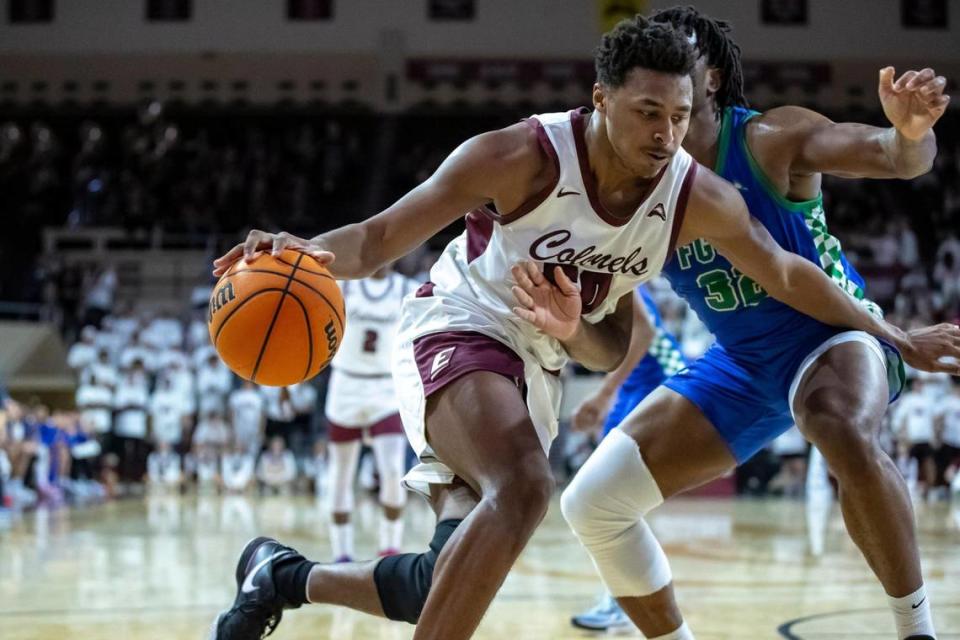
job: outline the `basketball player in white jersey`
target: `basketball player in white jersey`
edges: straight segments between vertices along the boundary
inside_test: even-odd
[[[354,483],[362,440],[366,437],[372,447],[380,477],[379,500],[383,510],[379,536],[379,555],[383,557],[399,553],[403,531],[402,513],[407,498],[401,483],[404,467],[407,442],[403,432],[391,371],[391,355],[398,326],[403,298],[416,289],[414,282],[384,266],[369,278],[341,283],[347,316],[346,327],[338,352],[331,363],[332,371],[327,391],[325,412],[328,425],[328,483],[332,515],[330,534],[335,562],[350,562],[354,554],[354,531],[351,519],[354,503]]]
[[[902,347],[920,362],[939,357],[905,343],[904,333],[869,314],[810,261],[782,250],[749,212],[735,188],[696,163],[680,148],[692,106],[693,49],[684,35],[638,16],[605,35],[596,53],[597,82],[593,91],[593,109],[542,115],[468,140],[449,156],[433,176],[379,215],[308,240],[256,230],[215,263],[215,276],[239,258],[251,259],[259,251],[293,248],[314,256],[338,279],[360,279],[404,255],[468,211],[466,232],[449,244],[424,287],[405,302],[393,362],[405,431],[423,463],[406,477],[408,486],[429,495],[439,519],[428,553],[399,555],[368,563],[320,565],[267,537],[247,544],[237,564],[237,600],[215,622],[212,637],[219,639],[259,638],[278,624],[283,610],[309,603],[332,603],[416,624],[415,640],[470,638],[509,570],[546,512],[554,487],[546,452],[557,428],[560,385],[555,373],[572,358],[590,369],[609,371],[619,366],[630,340],[635,286],[657,275],[676,244],[703,238],[771,295],[824,323],[864,330]]]

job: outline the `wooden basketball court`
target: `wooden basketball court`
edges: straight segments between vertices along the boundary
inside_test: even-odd
[[[325,559],[330,555],[322,507],[309,498],[155,497],[78,510],[40,511],[0,529],[0,637],[4,640],[202,639],[214,614],[232,600],[235,554],[249,538],[261,533],[281,538],[312,558]],[[686,616],[699,640],[784,638],[805,639],[894,638],[884,595],[844,532],[836,504],[827,523],[823,556],[810,555],[802,502],[774,500],[682,499],[659,509],[651,520],[671,559]],[[591,604],[600,587],[587,557],[567,529],[555,505],[509,577],[475,638],[520,640],[588,638],[592,635],[569,627],[569,616]],[[941,639],[960,638],[960,506],[918,505],[925,572]],[[412,627],[318,605],[288,613],[273,638],[282,639],[337,639],[403,640],[412,636]],[[425,505],[415,500],[408,512],[407,548],[413,550],[430,538],[433,520]],[[375,531],[376,510],[365,503],[357,517],[369,533]],[[372,535],[358,529],[359,553],[370,553]]]

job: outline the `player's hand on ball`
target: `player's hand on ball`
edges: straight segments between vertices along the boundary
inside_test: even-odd
[[[601,389],[596,394],[585,399],[574,411],[572,415],[571,424],[574,431],[588,431],[594,429],[598,429],[604,421],[609,413],[614,396]]]
[[[944,113],[950,101],[950,96],[944,94],[946,79],[942,76],[937,76],[933,69],[927,68],[920,71],[908,70],[894,82],[895,69],[891,66],[880,70],[879,95],[885,115],[894,127],[905,137],[911,140],[920,140]]]
[[[572,338],[579,327],[582,304],[579,291],[574,283],[570,280],[559,266],[555,267],[553,275],[555,284],[551,283],[533,262],[523,261],[513,266],[511,270],[517,284],[511,288],[518,305],[513,308],[517,316],[529,322],[545,333],[562,341]]]
[[[245,241],[236,245],[225,254],[214,261],[213,275],[219,277],[234,263],[242,257],[248,262],[252,261],[256,256],[265,251],[270,251],[274,256],[279,255],[285,248],[301,252],[311,256],[321,265],[326,266],[334,261],[334,254],[321,245],[318,241],[303,239],[286,232],[272,233],[254,229],[249,232]]]
[[[905,344],[900,347],[905,362],[915,369],[931,372],[945,372],[954,376],[960,375],[960,326],[948,323],[940,324],[913,330],[907,332]]]

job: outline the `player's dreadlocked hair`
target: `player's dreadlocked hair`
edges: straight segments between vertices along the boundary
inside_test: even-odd
[[[628,73],[637,67],[679,75],[689,75],[693,70],[696,60],[696,53],[685,35],[668,24],[656,24],[638,14],[635,18],[623,20],[602,37],[600,44],[595,51],[594,59],[598,82],[612,88],[622,86]]]
[[[706,56],[707,64],[720,70],[722,77],[721,86],[715,97],[717,105],[721,111],[729,106],[749,106],[743,92],[743,77],[740,48],[729,35],[732,28],[728,22],[707,17],[692,6],[668,8],[655,13],[650,17],[652,21],[670,24],[689,35],[695,35],[696,41],[695,46],[700,53]]]

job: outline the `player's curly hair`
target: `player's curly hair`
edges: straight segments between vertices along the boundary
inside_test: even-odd
[[[650,19],[655,22],[669,24],[688,35],[695,35],[697,52],[706,56],[707,65],[719,69],[722,77],[721,87],[715,96],[716,104],[721,111],[729,106],[749,106],[744,94],[744,83],[740,48],[730,36],[732,27],[728,22],[710,18],[691,6],[677,6],[655,12]]]
[[[613,88],[622,86],[631,70],[638,67],[678,75],[689,75],[693,70],[696,60],[696,53],[685,34],[668,24],[654,23],[641,14],[621,21],[610,31],[603,35],[600,44],[595,51],[594,60],[598,83]]]

